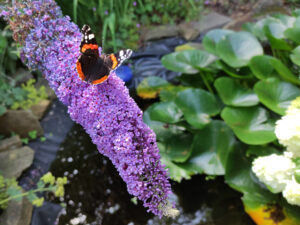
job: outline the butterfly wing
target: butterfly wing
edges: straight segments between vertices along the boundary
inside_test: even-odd
[[[120,50],[119,52],[108,55],[107,54],[104,58],[104,62],[106,66],[110,68],[110,72],[111,72],[117,69],[126,59],[130,58],[131,54],[132,54],[132,50],[131,49],[128,49],[124,50]]]
[[[120,66],[123,62],[131,56],[132,50],[128,49],[126,50],[122,50],[114,54],[107,55],[103,54],[99,58],[98,46],[96,41],[95,36],[88,25],[84,25],[82,29],[82,38],[81,42],[80,49],[81,54],[76,64],[76,68],[80,79],[86,82],[93,84],[99,84],[104,82],[108,78],[109,74]]]

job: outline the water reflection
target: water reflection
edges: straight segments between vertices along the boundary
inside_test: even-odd
[[[68,183],[66,186],[64,198],[56,199],[52,196],[48,196],[49,200],[58,203],[63,203],[67,206],[62,212],[58,220],[58,225],[75,225],[79,224],[102,225],[196,225],[250,225],[254,224],[243,211],[243,207],[240,200],[240,195],[227,187],[221,177],[211,181],[205,181],[205,176],[195,176],[191,181],[184,181],[180,184],[173,182],[172,185],[175,194],[174,197],[182,214],[174,220],[168,219],[160,219],[147,213],[145,209],[140,203],[136,204],[132,197],[127,192],[126,186],[109,160],[105,157],[99,154],[95,146],[91,142],[89,137],[79,125],[75,125],[70,132],[60,148],[55,161],[51,165],[51,172],[56,176],[68,176]]]

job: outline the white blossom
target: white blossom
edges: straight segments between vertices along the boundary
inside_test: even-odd
[[[296,110],[290,110],[291,114],[282,117],[282,119],[277,121],[276,124],[275,133],[280,143],[287,147],[287,151],[292,152],[294,157],[299,157],[300,155],[300,112]]]
[[[296,166],[294,162],[288,157],[281,155],[272,154],[272,155],[261,157],[256,158],[253,162],[252,169],[253,171],[259,179],[259,180],[265,184],[271,192],[276,193],[283,191],[285,187],[287,182],[292,179],[292,176],[294,172]]]
[[[300,184],[298,183],[293,179],[288,182],[284,190],[283,191],[283,196],[287,201],[289,204],[296,205],[300,206]]]

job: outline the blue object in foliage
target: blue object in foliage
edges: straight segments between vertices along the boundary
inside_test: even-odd
[[[116,69],[116,73],[118,77],[119,77],[125,82],[127,82],[131,80],[133,76],[132,72],[130,68],[131,67],[129,67],[125,65],[121,65],[120,67]]]

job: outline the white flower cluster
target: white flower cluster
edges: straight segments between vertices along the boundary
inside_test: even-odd
[[[283,155],[278,155],[274,154],[262,157],[259,157],[253,161],[252,169],[261,182],[265,184],[271,192],[276,193],[282,192],[285,199],[291,204],[300,206],[300,184],[296,182],[295,175],[296,171],[298,170],[297,166],[293,161],[294,158],[300,157],[300,96],[292,102],[285,115],[278,121],[276,123],[275,133],[279,141],[282,145],[286,146],[286,150]]]
[[[272,155],[261,157],[256,158],[253,163],[252,169],[261,182],[263,182],[269,189],[271,191],[274,193],[278,193],[283,191],[286,186],[287,182],[292,179],[292,176],[294,172],[295,166],[291,159],[283,155],[279,155],[273,154]]]

